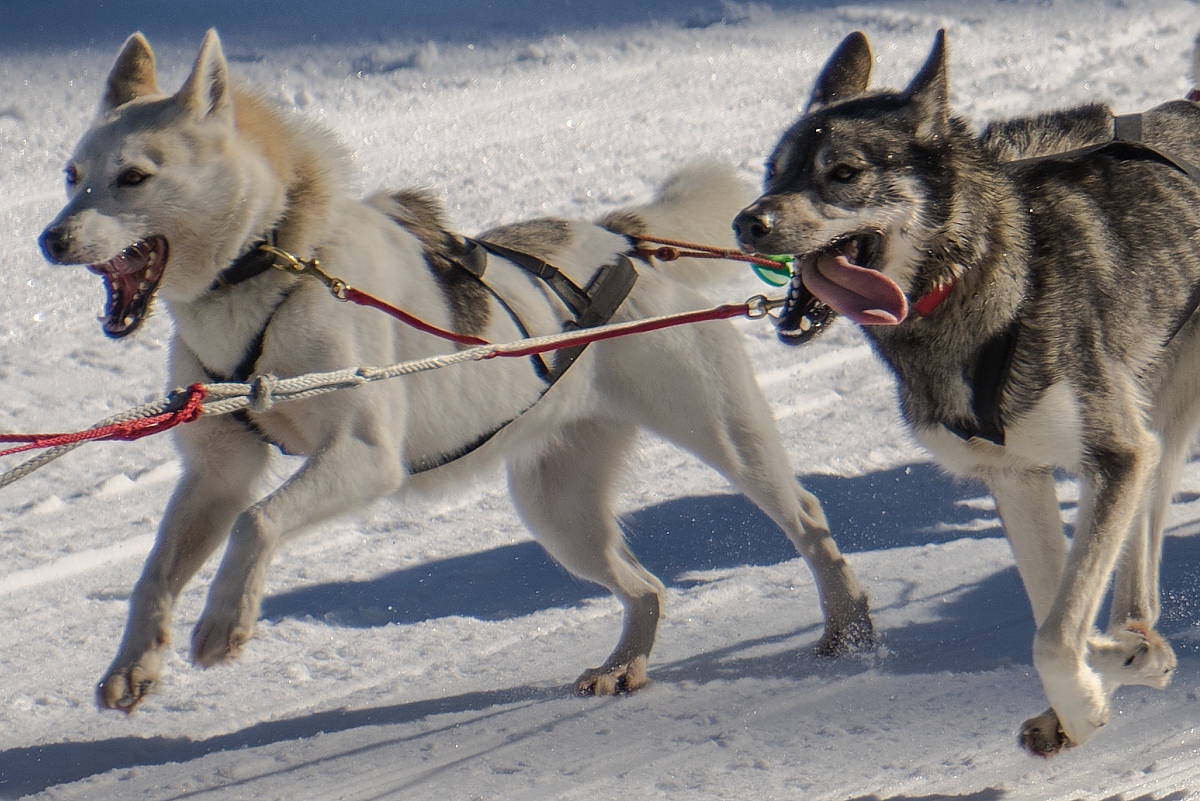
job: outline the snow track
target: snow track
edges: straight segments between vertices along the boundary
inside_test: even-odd
[[[1179,673],[1166,691],[1124,688],[1108,725],[1092,742],[1046,763],[1025,757],[1014,744],[1019,723],[1047,706],[1029,659],[1033,622],[992,505],[977,486],[948,479],[929,464],[899,425],[892,382],[856,330],[841,323],[808,348],[782,348],[764,322],[737,321],[799,476],[823,501],[836,537],[870,593],[883,644],[878,652],[829,662],[810,655],[822,624],[812,580],[781,532],[702,464],[664,443],[644,437],[630,463],[622,501],[633,549],[671,588],[647,690],[621,699],[575,699],[569,682],[608,653],[621,619],[616,602],[547,561],[515,517],[498,476],[447,498],[391,498],[317,530],[279,556],[270,575],[260,628],[239,663],[203,672],[189,665],[187,647],[214,565],[183,593],[162,691],[131,717],[96,712],[91,693],[120,639],[128,597],[178,469],[169,438],[85,447],[0,493],[0,794],[66,801],[469,799],[678,799],[1186,801],[1200,795],[1200,464],[1188,464],[1166,545],[1162,628],[1179,654]],[[759,181],[764,158],[794,116],[823,60],[846,32],[861,27],[876,46],[879,80],[896,86],[920,65],[937,26],[948,26],[953,103],[973,121],[1103,98],[1127,112],[1180,96],[1190,87],[1190,50],[1200,25],[1193,2],[902,3],[792,9],[712,4],[690,16],[664,0],[666,22],[606,30],[535,30],[517,39],[376,39],[285,46],[243,25],[221,30],[238,73],[305,117],[333,128],[355,152],[363,190],[423,184],[441,195],[465,232],[546,213],[590,217],[645,196],[669,172],[696,154],[725,158]],[[169,324],[161,313],[130,341],[105,341],[96,322],[104,293],[95,275],[43,263],[34,241],[59,202],[62,165],[97,104],[117,40],[0,55],[0,218],[13,245],[0,255],[0,429],[65,431],[161,395]],[[180,21],[176,38],[156,36],[164,86],[178,85],[200,36]],[[709,291],[717,301],[738,301],[764,288],[743,273]],[[485,20],[490,4],[455,0],[432,14],[448,31],[464,9]],[[364,3],[358,12],[394,26],[391,4]],[[1074,485],[1060,484],[1064,521],[1074,519]],[[296,465],[279,457],[276,481]]]

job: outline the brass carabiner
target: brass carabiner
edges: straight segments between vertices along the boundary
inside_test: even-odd
[[[343,301],[347,301],[346,292],[348,285],[342,279],[330,276],[321,269],[318,259],[303,260],[288,252],[267,244],[262,244],[260,249],[277,257],[284,260],[284,264],[277,261],[272,265],[278,269],[298,275],[311,275],[325,284],[336,298]]]

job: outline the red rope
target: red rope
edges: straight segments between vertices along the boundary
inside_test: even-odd
[[[733,250],[675,240],[644,236],[638,236],[638,241],[665,246],[652,249],[637,249],[639,255],[656,258],[662,261],[673,261],[680,258],[721,259],[746,262],[769,267],[780,267],[779,262],[755,255]]]
[[[78,432],[51,434],[0,434],[0,443],[20,442],[20,446],[0,451],[0,457],[36,449],[57,447],[87,441],[130,441],[161,432],[199,418],[205,391],[199,383],[186,389],[187,397],[179,408],[155,415]],[[618,330],[600,331],[584,329],[576,335],[553,343],[491,353],[483,358],[524,357],[634,334],[650,332],[675,326],[742,316],[750,314],[750,303],[726,305],[673,316],[669,319],[650,321]],[[441,329],[369,294],[343,285],[339,297],[357,304],[382,311],[414,328],[449,341],[468,346],[486,346],[492,344],[486,340]],[[664,245],[656,250],[639,250],[639,254],[669,261],[684,257],[730,259],[777,267],[777,262],[734,251],[672,240],[641,237],[642,241]]]
[[[487,341],[473,336],[459,334],[439,328],[373,296],[351,287],[345,287],[343,294],[344,298],[359,305],[375,308],[384,312],[412,327],[435,336],[460,344],[475,346],[492,344]]]
[[[779,267],[779,263],[759,256],[726,249],[674,240],[643,236],[638,241],[664,246],[654,249],[638,249],[638,255],[655,258],[661,261],[673,261],[684,257],[693,258],[722,259],[747,262],[770,267]],[[489,341],[473,336],[460,334],[437,327],[374,296],[351,287],[344,286],[339,297],[357,304],[382,311],[412,327],[435,336],[462,345],[471,346],[490,345]],[[522,355],[532,355],[546,350],[522,351]],[[622,335],[623,332],[600,337],[604,339]],[[579,340],[584,343],[595,340]],[[738,309],[746,310],[744,305]],[[725,319],[716,317],[707,319]]]
[[[193,421],[201,415],[201,404],[205,396],[205,391],[201,384],[194,384],[186,390],[187,396],[179,408],[143,418],[121,422],[79,432],[51,434],[0,434],[0,442],[19,442],[28,443],[17,447],[0,451],[0,457],[35,449],[50,448],[87,441],[131,441],[167,430],[181,424]]]
[[[617,330],[598,331],[583,329],[575,336],[560,340],[554,343],[532,346],[516,350],[510,350],[488,354],[485,359],[500,357],[523,357],[629,335],[649,332],[676,326],[701,322],[726,319],[749,314],[750,306],[747,302],[739,304],[727,304],[708,309],[675,315],[667,319],[649,321]]]
[[[50,448],[87,441],[130,441],[162,432],[200,417],[205,391],[202,385],[194,384],[186,389],[186,399],[179,408],[151,416],[72,433],[42,434],[0,434],[0,442],[19,442],[27,444],[0,451],[0,457],[36,449]],[[666,319],[648,321],[616,330],[598,331],[585,328],[573,336],[553,342],[518,349],[492,352],[482,358],[489,359],[500,357],[519,358],[639,333],[645,333],[682,325],[726,319],[750,314],[750,303],[722,305],[708,309],[674,315]]]

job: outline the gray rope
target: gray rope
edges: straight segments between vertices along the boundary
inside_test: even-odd
[[[297,401],[374,382],[441,368],[469,361],[478,361],[529,348],[540,348],[578,340],[600,333],[617,332],[643,325],[669,321],[692,312],[654,317],[502,343],[476,346],[453,353],[428,357],[380,367],[361,367],[321,373],[312,373],[283,379],[267,374],[253,376],[249,383],[227,382],[201,385],[206,394],[201,406],[201,415],[223,415],[246,409],[260,414],[280,403]],[[19,480],[84,443],[82,441],[49,449],[0,476],[0,489]],[[168,396],[132,409],[97,423],[92,429],[160,414],[171,408],[182,389],[177,389]],[[763,316],[766,307],[756,301],[769,302],[759,296],[750,300],[752,317]]]

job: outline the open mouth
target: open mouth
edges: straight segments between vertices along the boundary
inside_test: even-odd
[[[825,329],[840,313],[861,325],[896,325],[907,316],[907,300],[898,286],[874,268],[882,250],[883,235],[877,231],[866,231],[839,237],[823,247],[797,258],[785,307],[776,324],[779,339],[786,344],[797,345],[810,340]]]
[[[131,245],[109,261],[87,266],[91,271],[104,277],[108,296],[105,313],[102,319],[104,332],[111,338],[122,338],[137,329],[143,320],[162,276],[167,258],[167,242],[163,237],[153,236]]]
[[[838,316],[836,311],[818,298],[807,288],[802,279],[802,267],[804,260],[816,257],[814,253],[797,261],[793,272],[785,305],[782,312],[775,322],[777,335],[781,342],[790,345],[800,345],[820,335]]]

